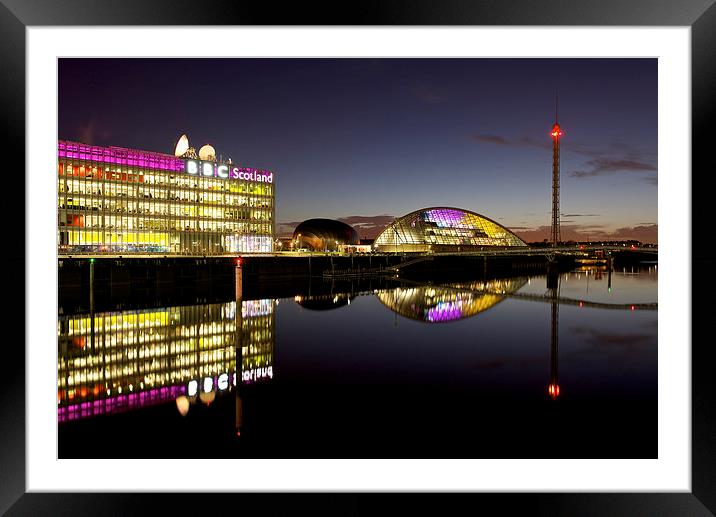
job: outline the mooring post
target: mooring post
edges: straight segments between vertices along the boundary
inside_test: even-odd
[[[241,308],[242,299],[243,293],[243,286],[242,261],[241,257],[236,259],[235,274],[235,297],[237,305],[237,312],[240,312]]]

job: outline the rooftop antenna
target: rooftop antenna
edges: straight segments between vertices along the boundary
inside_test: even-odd
[[[558,123],[558,89],[555,89],[555,123]]]

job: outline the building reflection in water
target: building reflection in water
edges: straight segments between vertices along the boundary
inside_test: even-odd
[[[490,308],[505,299],[505,295],[518,291],[527,281],[526,277],[483,281],[466,282],[435,286],[430,285],[426,286],[406,287],[377,291],[376,296],[382,303],[396,313],[408,318],[429,323],[436,323],[454,321],[473,316]]]
[[[305,296],[297,295],[294,299],[294,301],[304,308],[311,310],[322,311],[336,309],[350,304],[355,297],[355,295],[350,293],[332,293],[332,294],[309,296]]]
[[[275,310],[276,300],[265,299],[145,310],[133,310],[62,316],[58,317],[58,422],[121,412],[174,400],[180,413],[187,414],[191,403],[200,402],[210,404],[218,392],[232,391],[237,384],[267,380],[273,378]],[[237,372],[237,360],[242,368]]]
[[[487,310],[503,300],[510,294],[515,293],[527,283],[528,278],[511,278],[432,286],[405,287],[379,291],[375,295],[386,306],[396,313],[408,318],[429,323],[441,323],[454,321],[470,317]],[[547,390],[550,398],[555,401],[560,393],[558,378],[559,293],[560,279],[557,271],[547,274],[547,297],[551,309],[550,342],[550,377]]]

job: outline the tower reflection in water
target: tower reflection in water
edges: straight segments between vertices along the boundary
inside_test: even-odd
[[[100,415],[117,413],[175,400],[180,413],[187,414],[192,403],[211,404],[218,393],[233,391],[237,384],[267,380],[273,378],[275,311],[276,300],[265,299],[143,310],[129,310],[58,317],[58,419],[60,423]],[[237,372],[237,362],[242,366]]]
[[[377,292],[376,296],[384,305],[396,313],[408,318],[429,323],[445,323],[470,317],[487,310],[499,303],[512,294],[517,292],[528,282],[528,278],[510,278],[485,281],[480,281],[423,286],[397,288]],[[561,392],[558,382],[558,333],[559,295],[559,275],[557,271],[549,271],[547,278],[547,294],[545,298],[551,304],[550,376],[548,392],[550,398],[555,401]]]

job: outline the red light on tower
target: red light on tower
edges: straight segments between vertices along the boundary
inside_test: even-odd
[[[557,139],[560,137],[564,134],[559,125],[560,124],[555,123],[553,126],[551,133],[550,133],[553,138]]]

